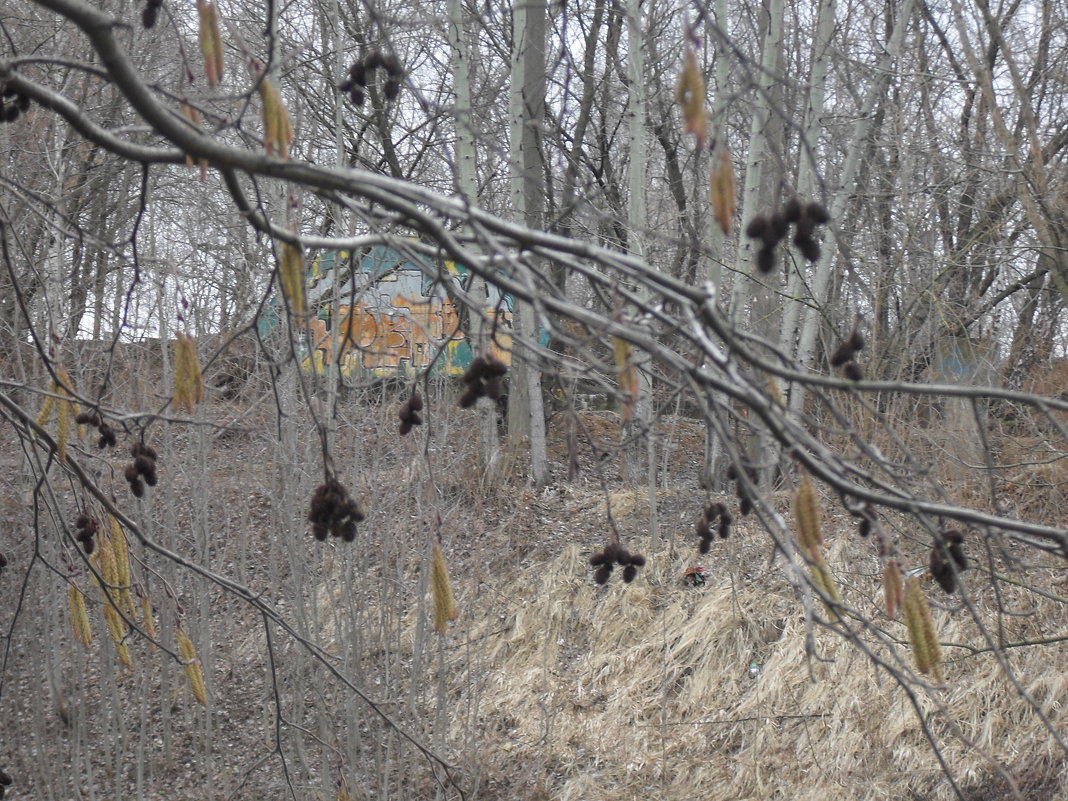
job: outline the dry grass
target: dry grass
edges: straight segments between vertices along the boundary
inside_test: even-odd
[[[572,543],[550,561],[502,576],[498,590],[510,598],[503,611],[466,603],[464,629],[479,642],[480,682],[457,690],[457,705],[479,696],[480,758],[490,797],[508,797],[509,788],[539,785],[554,799],[813,799],[951,798],[952,793],[905,693],[891,677],[836,634],[817,628],[808,651],[801,605],[782,577],[782,562],[770,566],[757,537],[720,543],[707,561],[712,576],[705,589],[686,589],[678,578],[697,552],[689,542],[630,540],[651,562],[632,586],[615,578],[604,588],[592,584],[584,550]],[[1007,769],[1026,799],[1050,799],[1049,788],[1065,779],[1063,754],[991,655],[947,646],[946,687],[920,693],[919,702],[959,784],[978,799],[993,786],[1008,787],[988,755]],[[1025,689],[1060,731],[1068,730],[1066,644],[1009,650],[1007,658]],[[849,565],[856,536],[842,532],[830,537],[828,558],[847,603],[872,616],[879,593],[875,564]],[[1002,586],[1002,603],[1028,613],[1025,630],[1009,632],[1008,640],[1062,629],[1062,605]],[[965,610],[935,610],[935,621],[943,642],[983,647],[976,625]],[[973,599],[983,622],[994,623],[994,600],[977,579]],[[887,657],[910,675],[911,656],[903,644]],[[641,505],[613,495],[614,513],[641,514]],[[904,624],[881,620],[889,637],[905,642]],[[746,670],[753,659],[762,667],[756,680]],[[498,635],[502,613],[512,626]]]

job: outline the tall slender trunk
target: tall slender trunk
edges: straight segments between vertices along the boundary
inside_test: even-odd
[[[545,48],[547,7],[544,0],[521,0],[513,9],[513,48],[511,86],[511,147],[513,204],[523,222],[533,228],[542,228],[544,183],[539,131],[544,112],[546,79]],[[508,429],[512,448],[525,438],[529,441],[532,483],[541,486],[548,478],[545,423],[541,390],[541,376],[532,351],[522,352],[524,342],[537,342],[538,326],[533,305],[517,302],[513,313],[514,343],[508,406]]]

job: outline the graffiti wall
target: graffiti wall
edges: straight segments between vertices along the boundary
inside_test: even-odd
[[[363,374],[384,375],[429,369],[436,373],[459,374],[472,362],[472,348],[460,326],[460,316],[441,283],[431,281],[411,258],[387,246],[378,246],[347,269],[352,260],[347,252],[324,254],[312,262],[308,278],[309,307],[312,313],[303,333],[306,368],[323,371],[337,358],[341,373],[350,377]],[[498,329],[491,350],[506,363],[510,360],[511,312],[506,301],[486,309],[487,317],[497,313]],[[468,278],[467,271],[448,261],[444,266],[446,278],[463,288]],[[335,259],[347,267],[339,274],[351,276],[341,287],[334,289]],[[330,319],[335,302],[338,312],[336,321]]]

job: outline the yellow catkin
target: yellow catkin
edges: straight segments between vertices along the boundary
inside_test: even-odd
[[[830,570],[829,566],[823,558],[822,555],[817,553],[812,562],[810,570],[814,585],[823,593],[830,602],[838,603],[841,599],[837,587]]]
[[[114,605],[105,600],[103,610],[106,624],[110,635],[116,647],[116,652],[121,663],[126,667],[132,669],[133,665],[131,656],[125,640],[127,630],[127,626],[120,613]]]
[[[142,622],[145,634],[149,637],[149,647],[152,654],[157,651],[156,641],[159,637],[155,626],[152,605],[150,596],[146,593],[141,593],[140,599]]]
[[[98,532],[97,538],[96,549],[94,553],[95,565],[104,584],[103,588],[110,596],[115,597],[119,583],[113,544],[113,535],[110,530]]]
[[[47,424],[55,405],[56,399],[50,395],[44,399],[36,420],[38,426],[43,427]],[[55,393],[55,384],[53,384],[50,391]]]
[[[177,410],[185,407],[191,413],[197,404],[203,400],[204,385],[196,351],[196,343],[194,338],[184,334],[179,334],[175,342],[174,351],[174,397],[172,401],[172,409]]]
[[[768,391],[776,405],[780,408],[785,409],[786,407],[786,402],[778,382],[774,376],[770,376],[768,382]]]
[[[194,127],[199,128],[202,122],[202,116],[199,110],[183,99],[180,103],[181,112],[183,117],[191,123]],[[208,164],[207,160],[199,160],[201,182],[205,180]],[[186,164],[190,167],[194,166],[194,157],[186,155]]]
[[[883,574],[884,596],[887,617],[893,620],[903,603],[903,579],[899,564],[896,559],[888,559],[885,565]]]
[[[909,579],[905,586],[904,601],[905,619],[918,670],[922,673],[930,674],[938,684],[944,682],[940,644],[934,627],[932,615],[921,586],[916,579]]]
[[[111,533],[111,546],[115,568],[115,584],[118,589],[119,605],[126,611],[130,618],[136,620],[137,612],[137,606],[134,601],[132,590],[132,574],[130,566],[127,541],[119,523],[114,516],[108,514]]]
[[[70,402],[64,399],[58,402],[57,409],[57,423],[56,442],[58,459],[62,462],[66,461],[66,452],[69,435],[70,407]]]
[[[300,249],[288,243],[283,243],[280,250],[279,277],[282,291],[293,314],[299,317],[306,316],[303,259]]]
[[[269,156],[275,151],[280,158],[287,159],[289,155],[289,146],[293,140],[293,131],[290,117],[280,93],[270,80],[264,76],[260,81],[258,89],[261,97],[262,105],[262,118],[264,126],[264,136],[265,150]]]
[[[724,235],[728,234],[735,210],[735,197],[737,190],[736,181],[731,160],[726,147],[722,147],[717,165],[712,169],[710,177],[710,196],[714,218],[719,224]]]
[[[448,622],[456,620],[459,616],[449,579],[444,555],[439,545],[435,543],[433,549],[431,571],[431,587],[434,612],[434,627],[442,636],[447,632]]]
[[[92,637],[91,628],[84,595],[76,583],[72,583],[68,589],[68,605],[70,613],[73,633],[76,641],[81,642],[87,650],[90,646]]]
[[[204,706],[208,706],[208,697],[199,659],[194,645],[183,629],[179,628],[175,631],[180,657],[192,692],[197,701]]]
[[[219,27],[219,15],[215,5],[204,0],[196,0],[199,22],[198,37],[204,63],[205,73],[210,87],[214,88],[221,80],[224,72],[224,60],[221,35]]]
[[[815,490],[810,478],[807,474],[803,474],[795,494],[793,506],[798,529],[798,536],[799,542],[806,555],[811,559],[816,559],[823,541],[820,526],[818,503]]]

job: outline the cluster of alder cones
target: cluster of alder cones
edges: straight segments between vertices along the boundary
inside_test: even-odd
[[[414,426],[422,425],[423,422],[422,417],[419,413],[423,408],[423,401],[417,390],[413,390],[410,396],[401,407],[398,413],[399,421],[400,419],[399,433],[403,436],[408,434]]]
[[[351,543],[356,537],[358,523],[365,519],[364,513],[345,487],[334,478],[329,478],[315,489],[312,496],[308,518],[312,525],[313,537],[322,542],[330,535],[341,538]]]
[[[153,447],[137,441],[129,450],[134,460],[125,468],[124,476],[130,485],[131,492],[138,498],[143,497],[146,485],[155,487],[158,481],[156,465],[157,453]]]
[[[376,71],[380,69],[385,73],[385,80],[382,86],[383,96],[390,101],[396,99],[399,94],[404,71],[395,55],[375,50],[350,65],[348,78],[339,85],[339,91],[347,93],[354,106],[362,107],[366,98],[365,91],[370,80],[373,80]]]
[[[499,359],[492,355],[482,355],[473,360],[471,364],[462,376],[462,381],[467,387],[459,400],[460,408],[470,408],[482,397],[487,397],[495,401],[500,399],[502,392],[501,378],[507,371],[507,366]]]
[[[795,234],[792,241],[802,256],[811,262],[818,261],[820,254],[820,246],[814,235],[816,227],[829,221],[830,216],[825,208],[817,202],[802,203],[796,198],[791,198],[782,209],[768,216],[756,215],[751,219],[746,228],[746,234],[749,238],[761,240],[762,245],[756,254],[755,261],[757,269],[763,274],[769,274],[775,267],[775,247],[788,235],[790,225],[795,225]]]
[[[95,548],[95,542],[94,538],[99,529],[99,525],[96,519],[86,514],[82,513],[77,517],[75,522],[76,532],[76,540],[81,543],[84,551],[87,555],[92,554]]]
[[[849,337],[842,341],[830,357],[830,365],[835,368],[841,367],[844,376],[857,382],[863,378],[863,369],[855,360],[855,355],[864,348],[865,344],[864,336],[857,325],[854,328]]]
[[[75,421],[80,425],[92,425],[97,429],[99,436],[97,443],[98,448],[112,447],[117,444],[117,438],[116,433],[112,427],[100,417],[98,413],[94,411],[83,411],[76,416]]]
[[[28,110],[31,102],[29,97],[6,85],[6,82],[0,92],[0,123],[8,123],[16,121],[20,115]]]
[[[157,21],[159,11],[162,6],[162,0],[147,0],[146,4],[142,12],[142,24],[145,29],[150,29],[154,27]]]
[[[702,555],[709,552],[714,535],[711,526],[718,520],[717,530],[719,538],[724,539],[729,538],[730,528],[733,519],[725,504],[721,502],[716,502],[709,505],[698,519],[696,526],[696,533],[700,539],[699,550]]]
[[[728,480],[736,482],[735,490],[737,498],[739,499],[739,512],[742,517],[747,516],[752,510],[752,500],[749,496],[745,484],[739,480],[739,470],[732,462],[727,469],[726,476]],[[746,467],[745,471],[749,479],[753,484],[757,483],[758,478],[756,470],[751,467]]]
[[[962,532],[956,529],[949,529],[940,533],[930,553],[929,562],[930,571],[935,580],[948,595],[956,590],[956,578],[955,573],[966,571],[969,565],[962,546],[964,539]]]
[[[594,574],[594,580],[599,584],[605,584],[610,577],[616,565],[623,567],[623,581],[630,584],[636,576],[638,568],[643,567],[646,563],[645,557],[639,553],[630,553],[617,542],[611,542],[603,550],[595,553],[589,559],[590,565],[597,568]]]

